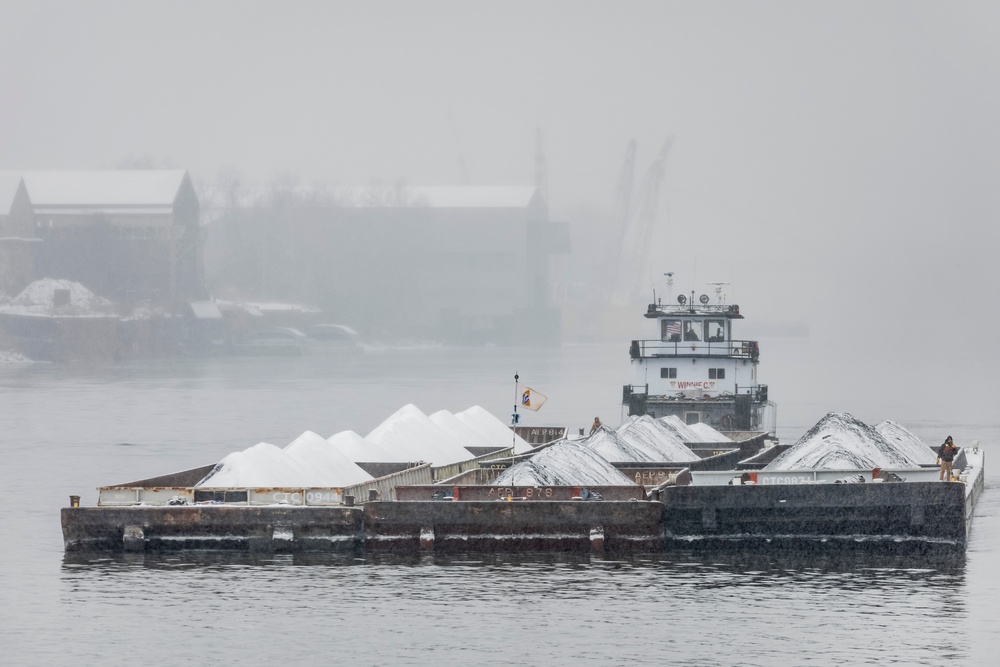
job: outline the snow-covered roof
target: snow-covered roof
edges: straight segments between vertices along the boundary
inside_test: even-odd
[[[96,208],[139,207],[145,210],[149,207],[172,207],[182,186],[187,178],[187,172],[183,170],[84,170],[78,171],[41,171],[7,172],[23,177],[28,193],[36,211],[47,208],[85,208],[89,210]]]
[[[400,188],[386,186],[346,187],[333,188],[332,194],[341,204],[363,207],[417,207],[424,206],[432,208],[525,208],[530,204],[538,188],[531,186],[481,186],[477,187],[417,186],[407,186]]]
[[[23,178],[18,174],[0,172],[0,215],[8,215],[13,205],[17,192]]]
[[[466,208],[470,209],[491,208],[523,209],[531,204],[538,192],[535,186],[342,186],[330,187],[315,185],[295,187],[285,191],[276,191],[270,188],[250,186],[240,188],[236,194],[211,187],[203,189],[201,207],[204,215],[210,219],[218,216],[235,201],[238,206],[248,208],[266,206],[276,198],[286,194],[292,201],[313,202],[324,205],[363,208]]]
[[[223,316],[216,303],[211,301],[196,301],[189,304],[196,319],[221,319]]]

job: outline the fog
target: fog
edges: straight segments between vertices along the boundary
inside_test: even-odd
[[[537,134],[544,151],[550,219],[568,225],[571,253],[554,260],[557,279],[588,272],[603,252],[628,142],[636,141],[635,181],[637,188],[666,140],[674,140],[665,160],[648,256],[636,267],[649,291],[663,292],[662,273],[676,272],[676,290],[704,292],[706,281],[730,281],[729,294],[747,316],[740,335],[762,339],[761,378],[774,386],[807,384],[815,394],[849,403],[886,392],[912,398],[944,395],[973,414],[993,407],[999,397],[992,381],[1000,354],[984,333],[995,329],[1000,159],[1000,7],[996,3],[852,2],[546,2],[295,2],[6,2],[0,3],[0,170],[112,168],[141,165],[186,169],[201,193],[235,176],[247,187],[289,183],[329,186],[371,184],[510,186],[536,184]],[[633,337],[645,335],[637,309]]]

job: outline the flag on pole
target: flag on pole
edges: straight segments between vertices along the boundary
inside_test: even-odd
[[[544,403],[547,399],[546,396],[522,384],[518,383],[518,388],[520,396],[520,407],[533,411],[537,411]]]

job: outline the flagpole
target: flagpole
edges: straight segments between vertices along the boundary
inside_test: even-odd
[[[514,412],[512,418],[513,423],[512,428],[511,464],[511,468],[513,468],[515,464],[514,460],[516,440],[516,427],[519,421],[517,409],[518,409],[519,394],[518,387],[519,376],[517,372],[515,372],[514,381],[515,379],[514,394],[515,398],[514,403]],[[513,475],[511,481],[511,485],[513,488]]]

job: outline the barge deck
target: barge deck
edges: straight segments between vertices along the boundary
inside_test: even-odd
[[[338,489],[339,505],[248,504],[249,493],[240,501],[189,505],[147,505],[63,508],[61,516],[65,550],[162,551],[181,549],[236,549],[256,552],[375,551],[405,552],[554,550],[571,552],[668,551],[673,548],[743,547],[752,543],[850,543],[858,545],[918,546],[933,543],[964,549],[971,531],[974,508],[984,486],[984,453],[979,448],[966,452],[960,482],[932,482],[936,469],[885,471],[784,471],[780,473],[664,469],[665,482],[655,487],[510,487],[428,484],[393,487],[394,500],[381,500],[377,491],[357,506]],[[827,476],[866,477],[865,483],[838,483]]]

